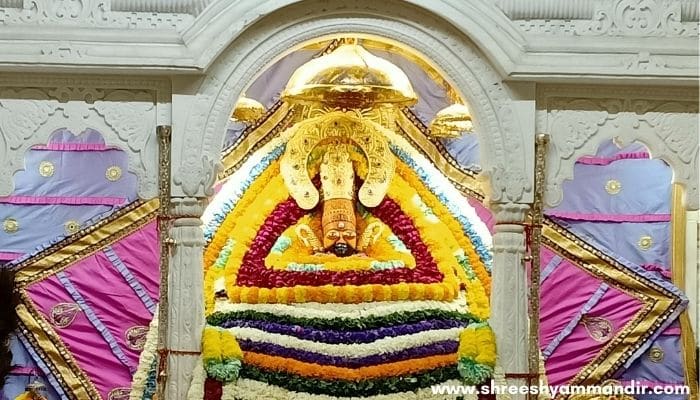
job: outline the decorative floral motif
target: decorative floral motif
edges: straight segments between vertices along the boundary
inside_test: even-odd
[[[19,229],[19,224],[17,220],[13,218],[6,218],[3,222],[3,230],[7,233],[14,233],[18,231]]]
[[[661,363],[663,360],[665,355],[663,349],[657,346],[655,346],[650,349],[648,356],[649,360],[655,363]]]
[[[646,235],[641,237],[640,238],[638,242],[638,247],[642,250],[648,250],[652,247],[653,243],[653,238],[650,236]]]
[[[81,310],[79,305],[75,303],[58,303],[51,308],[51,321],[53,325],[59,328],[65,328],[69,326],[74,320],[78,314]]]
[[[614,195],[618,194],[621,191],[622,187],[621,183],[618,180],[612,179],[606,182],[605,189],[609,194]]]
[[[144,349],[145,344],[149,329],[147,326],[135,326],[130,328],[125,332],[125,336],[126,342],[129,348],[133,350],[140,351]]]
[[[50,177],[54,174],[55,170],[55,167],[53,163],[49,161],[42,161],[39,166],[39,174],[44,177]]]
[[[105,175],[106,179],[113,182],[117,181],[121,178],[122,174],[122,169],[118,166],[111,166],[106,170]]]
[[[612,323],[608,320],[604,318],[600,317],[593,317],[584,315],[581,320],[581,322],[585,328],[591,338],[596,341],[603,343],[609,341],[612,337],[614,333]]]
[[[115,388],[110,391],[108,395],[108,400],[128,400],[129,398],[130,393],[131,389],[129,388]]]
[[[64,225],[64,228],[67,234],[71,235],[77,233],[80,229],[80,224],[78,221],[74,220],[69,220],[71,221],[67,221]]]
[[[203,355],[204,367],[209,377],[222,382],[231,382],[236,380],[240,371],[243,354],[233,334],[225,330],[213,327],[206,327],[204,331],[202,353]]]

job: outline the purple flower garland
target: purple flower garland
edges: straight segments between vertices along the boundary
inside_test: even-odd
[[[258,329],[267,332],[287,335],[301,339],[332,344],[355,343],[369,343],[385,337],[393,337],[413,334],[418,332],[465,327],[469,324],[465,321],[453,320],[426,320],[415,323],[384,327],[361,331],[322,330],[296,325],[290,325],[258,320],[229,320],[220,325],[225,328],[238,327],[245,327]]]
[[[380,354],[375,354],[368,356],[355,358],[338,356],[333,356],[297,349],[285,347],[277,344],[261,342],[246,339],[242,339],[238,341],[241,350],[263,354],[271,354],[310,363],[340,367],[355,368],[393,362],[426,357],[430,356],[456,353],[460,342],[451,340],[445,341],[435,342],[421,346],[413,347],[390,353]]]

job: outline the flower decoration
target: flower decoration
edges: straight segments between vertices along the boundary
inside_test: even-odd
[[[208,326],[204,329],[203,338],[202,354],[205,368],[207,375],[211,378],[225,383],[235,381],[238,377],[243,357],[243,354],[236,340],[231,332],[214,327]]]
[[[361,254],[345,257],[316,253],[297,236],[297,227],[302,225],[320,233],[319,209],[303,210],[290,196],[280,176],[280,158],[290,137],[284,132],[254,153],[226,183],[205,216],[205,237],[209,243],[205,251],[205,285],[207,324],[203,339],[203,365],[208,377],[204,385],[204,398],[271,398],[288,399],[384,396],[388,399],[431,399],[430,385],[443,383],[479,385],[491,377],[496,359],[495,338],[488,324],[491,267],[490,234],[467,200],[419,153],[397,134],[387,134],[396,167],[386,195],[376,208],[356,207],[358,231],[372,223],[381,225],[381,236]],[[366,178],[368,164],[360,150],[351,146],[350,157],[358,180]],[[318,175],[324,144],[310,153],[307,168],[311,177]],[[223,279],[226,293],[218,287]]]

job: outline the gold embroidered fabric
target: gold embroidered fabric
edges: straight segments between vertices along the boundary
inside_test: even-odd
[[[109,217],[84,230],[79,237],[69,237],[40,252],[17,265],[16,286],[20,296],[20,304],[17,308],[17,314],[26,337],[32,346],[46,362],[47,366],[63,387],[76,399],[98,399],[102,398],[93,384],[78,365],[72,354],[60,338],[55,329],[69,326],[81,311],[76,303],[58,303],[52,307],[50,315],[45,317],[35,306],[26,290],[28,286],[52,276],[84,258],[132,233],[155,219],[158,208],[158,200],[154,199],[146,202],[138,201],[123,208]],[[141,346],[144,327],[134,327],[125,333],[129,345]],[[128,389],[116,388],[110,398],[117,400],[128,398]]]
[[[51,323],[58,328],[65,328],[71,325],[71,324],[75,319],[78,314],[81,310],[78,304],[74,303],[65,303],[61,302],[63,303],[58,303],[51,308],[51,315],[50,313]]]
[[[662,363],[665,355],[663,349],[660,348],[655,346],[650,349],[648,356],[649,360],[655,363]]]
[[[74,220],[69,220],[71,221],[67,221],[64,225],[65,230],[67,234],[73,234],[77,233],[80,229],[80,224],[78,221]]]

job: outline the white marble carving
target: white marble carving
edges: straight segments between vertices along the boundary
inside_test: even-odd
[[[484,175],[493,177],[491,198],[495,201],[527,201],[531,196],[530,174],[526,171],[524,159],[533,147],[525,144],[531,134],[519,121],[508,91],[502,84],[500,76],[473,44],[460,38],[459,33],[443,25],[428,13],[421,14],[419,9],[393,7],[374,2],[360,1],[350,4],[342,2],[306,3],[286,8],[283,12],[250,27],[217,60],[197,90],[196,97],[187,109],[186,125],[174,126],[175,136],[184,137],[185,143],[179,147],[183,153],[175,156],[180,162],[174,166],[178,176],[175,188],[190,196],[201,195],[203,187],[203,162],[213,165],[220,150],[225,127],[235,100],[255,75],[277,56],[309,39],[325,35],[350,31],[379,35],[404,43],[435,62],[464,93],[476,115],[476,131],[482,133],[483,165]],[[347,15],[325,15],[326,10],[344,9]],[[409,19],[422,20],[421,27],[400,22]],[[309,18],[314,14],[319,18]]]
[[[492,271],[491,313],[490,323],[496,335],[497,355],[497,368],[505,373],[518,373],[522,374],[528,372],[528,287],[526,271],[522,261],[525,251],[525,237],[523,224],[530,209],[529,205],[510,203],[506,204],[491,204],[496,222],[493,240],[493,249],[494,265],[499,266]],[[510,384],[518,385],[524,383],[508,379]],[[513,399],[521,399],[525,396],[514,396]]]
[[[204,326],[203,282],[203,247],[205,243],[202,228],[201,215],[207,203],[206,199],[188,198],[173,198],[171,215],[175,219],[169,234],[175,242],[171,250],[168,285],[168,313],[167,344],[170,351],[167,363],[167,373],[165,398],[176,400],[186,399],[196,363],[200,359],[201,339]]]
[[[62,25],[86,27],[102,27],[132,29],[170,29],[180,31],[184,29],[194,21],[194,16],[186,12],[193,11],[189,7],[181,6],[183,13],[162,12],[158,13],[138,11],[111,11],[110,0],[25,0],[22,7],[12,7],[0,8],[0,25]],[[127,4],[137,9],[148,8],[140,4]],[[194,9],[202,8],[198,5]]]

